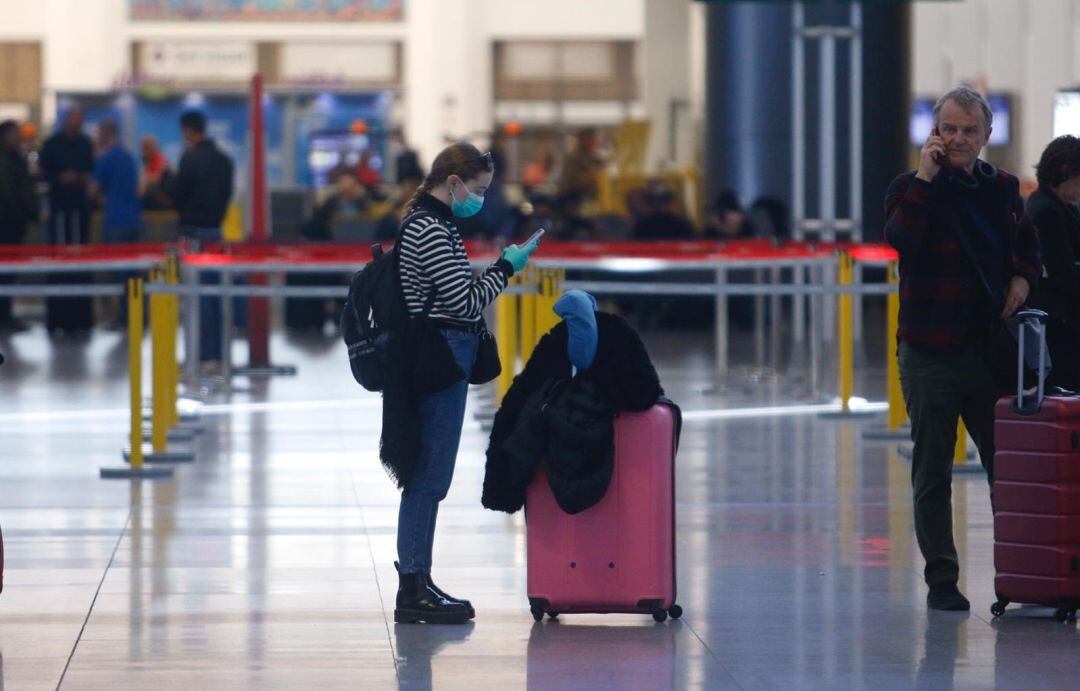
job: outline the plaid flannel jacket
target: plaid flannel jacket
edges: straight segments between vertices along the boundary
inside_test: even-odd
[[[980,318],[972,312],[987,301],[983,297],[985,291],[957,234],[957,209],[962,217],[967,217],[957,196],[962,193],[942,174],[931,183],[916,178],[913,172],[898,176],[889,186],[885,200],[887,242],[898,251],[900,259],[900,307],[897,339],[927,350],[946,353],[962,353],[972,340],[971,324]],[[1039,242],[1036,229],[1025,213],[1017,178],[981,162],[976,171],[979,189],[968,197],[1003,243],[1004,259],[999,275],[986,277],[991,281],[999,281],[1003,292],[1013,276],[1023,276],[1033,289],[1042,272]],[[968,217],[965,235],[971,243],[988,242],[980,229]],[[987,314],[988,328],[992,316]]]

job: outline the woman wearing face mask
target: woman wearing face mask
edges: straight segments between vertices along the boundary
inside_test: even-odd
[[[406,216],[400,233],[399,272],[402,291],[410,316],[425,315],[445,339],[465,378],[443,389],[421,395],[415,403],[419,428],[406,431],[419,441],[415,462],[406,474],[394,469],[403,490],[399,512],[397,544],[399,581],[395,613],[395,622],[462,623],[474,617],[473,605],[442,592],[431,580],[432,548],[439,504],[450,488],[464,417],[469,375],[476,361],[483,310],[504,290],[510,277],[524,268],[537,243],[522,246],[510,245],[497,261],[475,277],[454,219],[474,216],[481,208],[495,169],[491,156],[460,142],[445,148],[435,159],[429,173],[406,206]],[[383,459],[386,463],[387,437],[384,395]]]

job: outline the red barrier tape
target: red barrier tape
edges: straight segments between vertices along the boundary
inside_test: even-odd
[[[88,245],[66,246],[50,245],[0,246],[0,264],[40,262],[72,262],[163,259],[169,251],[179,252],[185,262],[197,265],[214,265],[274,262],[290,264],[347,263],[363,264],[371,259],[371,250],[367,244],[312,243],[284,244],[210,244],[197,253],[183,253],[184,246],[177,244],[142,243],[126,245]],[[840,248],[847,249],[857,261],[894,261],[898,256],[888,245],[860,245],[854,246],[796,243],[777,245],[767,240],[742,240],[727,243],[695,241],[689,242],[544,243],[534,257],[551,261],[614,258],[651,258],[671,261],[820,259],[830,257]],[[474,259],[494,259],[498,252],[492,244],[481,242],[468,242],[466,248]]]

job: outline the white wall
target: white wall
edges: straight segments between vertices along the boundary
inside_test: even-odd
[[[393,39],[404,41],[404,125],[425,158],[431,159],[447,139],[491,129],[493,76],[491,45],[497,39],[641,39],[645,28],[644,0],[406,0],[406,21],[399,23],[337,23],[129,22],[125,0],[0,0],[0,40],[40,40],[43,44],[46,117],[50,118],[54,104],[48,92],[108,90],[117,77],[130,70],[130,42],[149,39],[314,41],[321,40]]]
[[[644,13],[647,29],[643,40],[642,61],[643,69],[642,80],[646,116],[652,123],[646,160],[648,169],[655,169],[666,163],[684,165],[692,163],[690,138],[693,134],[691,104],[691,25],[689,0],[646,0]],[[671,127],[677,125],[674,152],[670,151]],[[673,123],[672,102],[680,103]]]
[[[918,95],[938,95],[961,81],[984,82],[989,90],[1013,92],[1017,97],[1013,135],[1018,147],[1016,174],[1033,178],[1032,169],[1052,135],[1053,96],[1059,88],[1080,85],[1080,0],[967,0],[963,2],[937,3],[913,3],[913,92]]]

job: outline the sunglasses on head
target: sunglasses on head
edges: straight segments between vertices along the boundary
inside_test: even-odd
[[[467,162],[479,161],[483,160],[489,163],[489,164],[493,164],[493,155],[491,151],[487,151],[487,152],[471,158]]]

